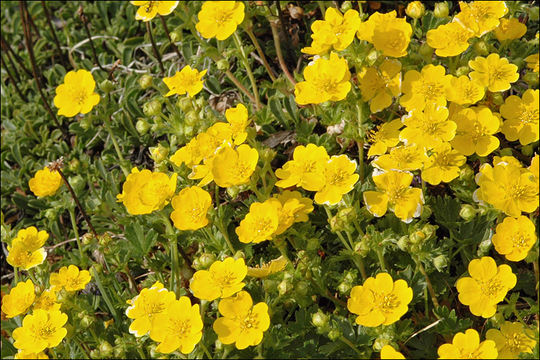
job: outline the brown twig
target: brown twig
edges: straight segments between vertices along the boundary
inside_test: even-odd
[[[165,70],[162,61],[161,56],[155,42],[152,34],[150,22],[148,21],[146,24],[147,33],[148,33],[152,46],[154,54],[154,55],[158,61],[159,66],[162,73],[165,74]]]
[[[13,77],[6,64],[5,61],[3,54],[1,54],[1,63],[5,70],[9,79],[13,85],[17,93],[21,99],[25,102],[29,101],[27,99],[22,93],[17,84],[17,82]]]
[[[289,81],[294,85],[297,83],[294,78],[290,73],[284,60],[281,48],[278,30],[279,19],[275,18],[268,18],[270,23],[274,41],[276,52],[280,66],[282,70],[285,74]]]
[[[117,67],[121,64],[121,60],[119,59],[118,58],[113,64],[109,72],[108,77],[109,80],[114,80],[114,76],[113,74]]]
[[[40,0],[47,20],[47,22],[52,34],[54,42],[56,46],[58,54],[59,54],[60,60],[63,66],[66,67],[67,63],[66,64],[65,60],[59,41],[57,37],[56,32],[52,23],[50,14],[46,4],[44,0]]]
[[[103,71],[107,71],[100,65],[97,54],[92,38],[88,24],[88,20],[86,16],[84,14],[83,7],[84,6],[80,5],[78,10],[78,14],[84,26],[85,31],[90,44],[95,64]]]
[[[249,25],[244,27],[244,29],[246,33],[247,33],[255,47],[263,63],[263,64],[267,71],[273,83],[276,79],[276,76],[274,75],[274,71],[272,70],[260,45],[254,33],[253,32],[252,27],[253,26]]]
[[[41,80],[41,75],[38,70],[34,55],[32,41],[30,31],[27,20],[30,16],[26,8],[26,3],[23,1],[19,1],[21,16],[26,47],[29,55],[32,68],[33,75],[41,98],[47,111],[52,118],[56,125],[62,132],[65,138],[67,139],[68,135],[63,127],[61,126],[59,121],[54,113],[51,108],[43,92],[42,87]]]
[[[10,56],[10,54],[12,55],[15,60],[21,68],[29,77],[33,76],[32,72],[24,65],[24,62],[22,58],[14,52],[14,51],[4,38],[2,34],[0,33],[1,46],[4,51],[8,50],[7,51],[8,57],[13,65],[13,62]]]
[[[178,48],[172,39],[170,35],[170,33],[168,27],[164,18],[162,15],[159,15],[161,22],[169,40],[170,44],[180,60],[182,57],[180,53]]]

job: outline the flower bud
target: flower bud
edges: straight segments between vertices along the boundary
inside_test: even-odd
[[[305,281],[300,281],[296,284],[295,289],[295,293],[300,296],[306,296],[308,292],[309,288],[309,284]]]
[[[486,255],[489,253],[492,243],[490,238],[488,238],[480,243],[478,246],[477,255],[481,257]]]
[[[188,112],[187,113],[185,116],[185,123],[190,126],[194,126],[199,120],[199,118],[198,113],[194,110],[192,110]]]
[[[203,253],[199,258],[200,263],[203,268],[209,268],[210,266],[216,259],[215,255],[211,253]]]
[[[329,318],[329,316],[327,315],[319,309],[317,312],[312,315],[312,322],[314,326],[319,327],[324,327],[328,324]]]
[[[475,218],[477,211],[472,205],[468,204],[463,204],[461,207],[459,214],[461,218],[462,218],[467,221],[470,221]]]
[[[328,338],[333,341],[337,340],[342,334],[340,330],[336,329],[332,329],[328,334]]]
[[[226,191],[229,196],[233,199],[235,199],[238,195],[240,191],[240,188],[237,186],[233,186],[226,188]]]
[[[166,159],[168,155],[169,151],[169,150],[160,144],[159,143],[157,147],[151,147],[149,148],[151,157],[152,159],[155,163],[159,163]]]
[[[109,80],[107,79],[100,82],[99,86],[100,90],[104,92],[105,93],[109,93],[113,91],[115,87],[113,83]]]
[[[155,116],[159,115],[162,111],[162,106],[159,100],[155,99],[148,102],[143,105],[143,112],[147,117]]]
[[[93,122],[93,116],[90,114],[86,114],[86,115],[80,118],[79,124],[83,130],[87,130],[92,126]]]
[[[180,109],[185,113],[193,109],[193,106],[191,101],[189,97],[179,97],[177,101],[176,106]]]
[[[94,349],[90,351],[90,358],[94,359],[98,359],[102,357],[101,356],[98,349]]]
[[[390,341],[391,340],[384,335],[386,334],[383,334],[376,339],[373,345],[373,350],[379,352],[380,352],[382,348],[386,345],[389,345]]]
[[[110,343],[106,341],[102,341],[99,346],[100,355],[104,358],[106,358],[110,357],[113,351],[113,348]]]
[[[183,36],[183,35],[182,31],[175,30],[171,32],[170,35],[172,42],[177,42],[182,40]]]
[[[529,7],[527,12],[528,12],[530,22],[531,21],[538,21],[540,17],[539,14],[539,9],[538,5],[533,6]]]
[[[277,291],[278,291],[278,281],[276,280],[264,279],[263,282],[263,288],[266,293],[273,293]]]
[[[109,233],[105,233],[101,235],[98,235],[98,241],[101,246],[106,246],[110,243],[112,239]]]
[[[436,18],[444,18],[448,16],[449,14],[449,8],[447,3],[445,2],[440,2],[442,3],[437,3],[434,5],[434,9],[433,13]]]
[[[422,232],[425,234],[426,238],[426,239],[430,239],[435,233],[438,227],[439,226],[429,224],[425,224],[422,228]]]
[[[365,257],[368,255],[370,248],[366,240],[362,239],[362,240],[356,243],[354,247],[354,251],[360,255],[361,257]]]
[[[341,282],[338,286],[338,291],[343,295],[348,294],[352,287],[353,286],[349,283],[344,281],[345,282]]]
[[[538,87],[539,81],[539,74],[537,73],[531,72],[527,72],[522,78],[529,86],[529,87],[533,88]]]
[[[488,54],[489,52],[489,50],[486,42],[482,40],[478,41],[476,41],[473,46],[474,50],[475,51],[477,55],[479,55],[483,56]]]
[[[223,349],[223,344],[218,338],[215,342],[215,349],[218,350],[218,351]]]
[[[278,291],[280,295],[284,295],[293,289],[293,285],[292,284],[288,279],[285,279],[281,281],[278,286]]]
[[[419,1],[413,1],[408,4],[405,11],[408,16],[414,19],[418,19],[422,17],[423,16],[425,12],[425,8],[423,4]]]
[[[140,135],[145,135],[143,134],[147,133],[150,128],[150,124],[145,120],[143,119],[139,119],[136,124],[136,129]]]
[[[409,236],[410,242],[413,244],[421,244],[426,238],[426,236],[423,231],[417,231],[415,232]]]
[[[151,75],[145,74],[140,77],[139,77],[138,81],[139,85],[143,90],[148,88],[152,86],[153,83],[153,79]]]
[[[475,174],[471,167],[469,165],[465,165],[460,169],[459,178],[462,181],[468,181],[472,180]]]
[[[424,220],[428,219],[431,216],[432,212],[431,207],[428,205],[426,205],[422,207],[422,212],[420,216],[421,219]]]
[[[72,172],[78,172],[80,168],[80,162],[78,159],[74,158],[68,164],[68,170]]]
[[[504,98],[501,92],[491,93],[492,97],[492,100],[495,105],[501,105],[503,104],[505,99]]]
[[[459,77],[464,75],[468,75],[470,71],[470,68],[467,66],[462,66],[458,68],[455,73],[456,77]]]
[[[240,250],[236,252],[233,257],[234,257],[235,260],[242,258],[245,259],[246,257],[245,253],[242,251]]]
[[[449,262],[449,260],[447,256],[443,255],[439,255],[433,259],[433,264],[438,271],[441,272],[448,266]]]
[[[230,66],[230,65],[227,59],[220,59],[216,64],[218,70],[223,71],[229,70]]]
[[[81,240],[83,245],[87,245],[91,243],[94,239],[94,235],[91,233],[87,233],[83,235],[82,234]]]
[[[45,210],[44,217],[51,221],[56,221],[58,218],[58,212],[57,210],[53,208],[48,208],[50,209]]]
[[[434,49],[426,43],[423,43],[420,47],[418,51],[419,51],[419,53],[422,57],[431,59],[432,55],[433,55]]]
[[[402,236],[397,242],[397,244],[400,249],[401,250],[407,252],[409,248],[410,245],[409,238],[408,236]]]
[[[373,66],[373,64],[377,61],[378,55],[377,51],[376,50],[372,50],[367,56],[366,59],[365,59],[369,66]]]

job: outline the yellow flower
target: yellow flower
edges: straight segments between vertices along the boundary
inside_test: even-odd
[[[40,352],[38,353],[21,350],[20,350],[14,355],[14,359],[49,359],[49,358],[44,352]]]
[[[47,254],[43,247],[50,234],[43,230],[39,231],[34,227],[32,226],[25,229],[19,230],[15,239],[13,239],[11,246],[8,246],[9,253],[6,260],[11,266],[22,268],[23,270],[27,270],[42,263],[46,259]]]
[[[534,223],[525,216],[519,216],[518,218],[506,217],[503,221],[497,225],[495,235],[491,238],[496,251],[500,254],[505,256],[508,261],[520,261],[524,259],[537,240],[536,231]]]
[[[457,56],[467,50],[470,44],[469,44],[468,40],[475,35],[471,30],[465,27],[459,21],[455,21],[447,24],[441,25],[434,29],[429,30],[426,35],[428,45],[435,49],[436,56],[447,57]]]
[[[454,138],[457,127],[455,122],[448,119],[449,113],[448,109],[445,107],[428,104],[423,111],[419,110],[412,110],[409,114],[402,117],[402,122],[406,126],[400,133],[399,138],[406,144],[410,144],[414,143],[426,149],[431,149]]]
[[[235,231],[239,238],[239,241],[243,243],[258,243],[266,240],[270,240],[278,228],[279,220],[278,208],[274,202],[266,201],[263,203],[252,203],[250,207],[249,212],[236,229]]]
[[[91,279],[90,273],[86,270],[80,270],[77,266],[73,265],[69,265],[69,267],[64,266],[59,269],[58,273],[52,273],[50,276],[50,283],[52,287],[59,289],[63,288],[67,291],[75,291],[84,289],[88,283]]]
[[[480,343],[480,338],[478,332],[473,329],[468,329],[464,332],[458,332],[453,338],[452,343],[447,343],[440,346],[438,350],[439,359],[496,359],[498,355],[497,349],[494,341],[490,340],[486,340]]]
[[[202,339],[202,334],[203,324],[198,304],[192,305],[190,299],[185,296],[181,296],[179,300],[173,300],[168,306],[166,310],[155,315],[155,320],[153,329],[150,333],[151,338],[155,341],[160,342],[156,350],[162,353],[170,353],[178,349],[184,354],[188,354],[192,352],[195,346]]]
[[[278,227],[273,235],[279,235],[283,233],[290,227],[294,224],[295,220],[294,213],[301,211],[304,206],[298,199],[292,198],[283,203],[274,197],[265,201],[266,202],[271,202],[275,207],[278,213]]]
[[[91,73],[88,71],[82,69],[77,71],[70,71],[65,75],[63,84],[59,85],[56,89],[56,95],[54,98],[54,104],[58,109],[58,115],[63,115],[67,117],[72,117],[80,113],[85,114],[91,111],[93,107],[99,103],[101,97],[96,93],[94,93],[95,86],[95,82]]]
[[[388,170],[411,171],[421,169],[424,163],[427,159],[427,156],[424,148],[413,143],[409,145],[396,147],[392,148],[389,154],[385,154],[375,159],[371,164],[375,167],[382,170]]]
[[[432,185],[437,185],[443,182],[448,183],[459,176],[460,168],[466,162],[466,158],[458,152],[452,149],[449,143],[443,143],[435,148],[425,164],[421,175],[422,179]]]
[[[390,359],[405,359],[405,357],[401,353],[397,351],[390,345],[386,345],[381,349],[380,356],[381,360]]]
[[[393,97],[397,97],[401,91],[401,63],[397,60],[386,59],[378,68],[374,67],[370,67],[364,70],[358,77],[360,90],[364,101],[370,101],[370,109],[372,113],[380,111],[391,105]]]
[[[164,16],[170,14],[178,6],[179,1],[130,1],[132,5],[139,6],[139,8],[136,13],[135,18],[137,20],[142,20],[146,22],[154,18],[158,14]]]
[[[249,123],[248,116],[248,112],[246,108],[243,104],[238,104],[236,107],[227,109],[225,112],[225,116],[227,121],[230,125],[232,132],[232,136],[234,140],[234,145],[240,145],[246,140],[247,136],[246,128]]]
[[[328,101],[338,101],[344,99],[350,91],[351,87],[350,79],[351,75],[345,58],[340,58],[336,53],[332,52],[329,59],[319,58],[309,64],[304,70],[304,75],[305,81],[300,82],[295,85],[295,92],[296,102],[301,105],[322,103]]]
[[[203,3],[201,11],[198,14],[199,22],[195,25],[198,32],[205,38],[211,38],[215,37],[219,40],[225,40],[235,32],[239,24],[241,24],[244,18],[244,6],[243,2],[229,1],[207,1]]]
[[[42,169],[37,171],[34,177],[30,179],[29,184],[30,189],[36,196],[41,197],[49,196],[55,194],[62,184],[62,179],[60,175],[57,171],[51,171],[47,166]]]
[[[403,125],[401,119],[396,119],[386,123],[379,125],[376,131],[370,131],[369,135],[369,140],[372,144],[371,145],[368,152],[368,157],[385,154],[388,148],[391,148],[395,146],[400,142],[399,137],[400,129]]]
[[[41,309],[47,311],[60,310],[61,304],[57,303],[56,289],[52,288],[43,291],[40,296],[36,299],[33,308],[34,310]]]
[[[537,54],[533,54],[526,57],[525,60],[527,63],[527,67],[531,69],[533,70],[531,71],[538,73],[540,69],[540,54],[536,53]]]
[[[498,359],[518,359],[521,353],[532,353],[536,344],[534,332],[530,329],[525,328],[520,322],[510,322],[506,321],[501,325],[500,330],[494,329],[489,329],[486,334],[486,339],[494,341],[498,352]]]
[[[141,337],[154,330],[156,321],[156,315],[165,312],[176,299],[174,292],[166,290],[160,282],[156,282],[149,288],[145,288],[134,298],[129,303],[132,305],[127,308],[125,313],[128,318],[134,319],[129,328],[129,332],[137,337]]]
[[[504,103],[500,108],[500,113],[505,119],[501,130],[505,136],[507,140],[512,141],[519,140],[522,145],[526,145],[535,142],[539,140],[539,90],[528,89],[523,94],[521,100],[518,96],[512,95],[506,98]]]
[[[286,190],[279,194],[274,194],[273,197],[278,199],[281,204],[283,209],[292,209],[292,214],[289,214],[294,218],[294,222],[304,222],[308,221],[308,214],[314,210],[313,203],[311,199],[303,197],[299,191],[293,191]],[[302,207],[294,206],[288,206],[289,203],[295,203],[298,202]]]
[[[476,80],[492,92],[499,92],[508,90],[511,86],[510,84],[515,82],[519,79],[518,68],[516,65],[509,63],[508,59],[504,58],[500,58],[498,54],[494,53],[487,56],[487,58],[478,56],[473,60],[469,60],[469,67],[474,70],[468,75],[472,80]]]
[[[193,276],[190,288],[194,296],[200,299],[211,301],[220,298],[226,298],[231,296],[240,291],[245,285],[243,281],[247,273],[247,268],[243,258],[236,259],[229,257],[222,261],[216,261],[210,266],[209,270],[198,270]]]
[[[204,70],[200,72],[196,69],[191,69],[190,65],[186,65],[181,71],[175,73],[175,75],[171,77],[167,77],[163,79],[164,83],[168,86],[169,92],[165,96],[179,95],[183,95],[187,92],[190,97],[192,97],[199,93],[203,88],[203,82],[202,77],[206,74],[207,70]]]
[[[254,267],[247,267],[247,275],[253,277],[260,278],[264,278],[281,271],[285,268],[288,262],[287,259],[281,256],[276,259],[271,260],[271,261],[260,266]]]
[[[377,217],[383,216],[389,208],[394,211],[396,217],[407,223],[411,222],[414,217],[420,216],[424,201],[421,189],[410,187],[413,177],[411,173],[392,170],[381,174],[373,175],[373,179],[379,191],[364,191],[363,196],[368,211]]]
[[[14,330],[12,336],[15,341],[13,344],[15,348],[28,352],[39,353],[45,349],[58,346],[68,332],[64,326],[68,319],[67,315],[57,310],[51,311],[47,311],[38,309],[34,311],[32,315],[28,315],[23,319],[22,326]]]
[[[328,7],[325,13],[325,20],[317,20],[311,25],[313,44],[309,47],[304,47],[301,51],[308,54],[313,55],[317,54],[322,55],[332,48],[337,51],[345,50],[351,44],[354,39],[355,34],[361,21],[357,10],[350,9],[343,15],[340,11],[332,7]]]
[[[343,195],[349,192],[353,189],[354,185],[359,179],[359,175],[354,173],[356,169],[356,162],[351,160],[345,155],[341,155],[337,156],[332,156],[325,165],[324,170],[324,174],[325,184],[323,188],[316,193],[314,198],[316,203],[321,204],[333,205],[341,201]]]
[[[463,75],[458,78],[452,77],[450,85],[448,89],[447,96],[448,101],[453,102],[460,105],[467,105],[474,104],[483,99],[485,93],[485,89],[479,82],[474,80],[470,80],[467,76]]]
[[[526,171],[519,167],[514,165],[507,165],[503,162],[494,166],[492,170],[480,177],[478,183],[480,187],[477,193],[478,199],[493,205],[496,209],[500,210],[513,217],[519,217],[522,211],[529,213],[534,211],[539,207],[538,188],[537,184],[531,176],[530,172]]]
[[[455,19],[473,31],[476,37],[479,37],[486,33],[495,29],[499,24],[499,19],[505,15],[508,11],[508,9],[504,1],[481,1],[467,2],[459,1],[461,12],[456,15]]]
[[[385,56],[400,57],[407,55],[407,48],[409,44],[412,33],[412,29],[411,25],[407,23],[405,18],[397,18],[395,10],[389,13],[383,14],[376,12],[370,16],[368,20],[360,24],[357,34],[358,38],[372,43],[377,50],[382,51]]]
[[[182,189],[172,200],[172,206],[174,210],[170,215],[175,227],[181,230],[197,230],[207,225],[208,223],[207,213],[212,204],[211,197],[209,193],[203,189],[197,186],[193,186]]]
[[[176,188],[177,176],[176,172],[169,178],[165,173],[155,172],[145,169],[140,172],[135,166],[124,182],[122,193],[117,195],[118,201],[124,203],[128,212],[132,215],[136,215],[149,214],[156,210],[160,210],[168,204],[169,200],[173,195]]]
[[[9,294],[2,297],[2,303],[1,308],[2,312],[6,314],[7,318],[12,318],[21,314],[24,314],[32,304],[35,298],[35,291],[33,282],[30,279],[25,282],[18,282],[16,286],[12,288]]]
[[[220,341],[224,344],[230,344],[235,343],[236,348],[240,350],[259,344],[263,337],[263,332],[269,328],[270,320],[268,313],[268,307],[266,303],[260,302],[253,306],[253,302],[251,296],[246,291],[242,291],[232,297],[221,300],[218,306],[219,312],[223,317],[216,319],[213,325],[213,329],[217,334]]]
[[[510,267],[505,264],[497,266],[494,259],[490,257],[483,257],[480,259],[475,259],[470,262],[468,266],[468,271],[471,277],[463,277],[456,281],[456,287],[459,293],[458,298],[461,303],[468,306],[472,314],[486,318],[492,317],[496,312],[498,303],[503,301],[508,291],[516,285],[517,278]]]
[[[364,40],[368,42],[373,43],[373,38],[375,29],[381,26],[385,23],[388,23],[394,21],[402,21],[406,22],[406,19],[396,19],[397,14],[395,10],[388,13],[383,14],[376,12],[371,15],[367,21],[361,23],[357,32],[357,36],[360,40]]]
[[[423,16],[425,12],[425,8],[423,4],[419,1],[411,1],[407,6],[405,10],[406,14],[410,17],[414,19],[418,19],[422,17]]]
[[[455,136],[451,143],[452,146],[463,155],[468,156],[475,153],[481,156],[486,156],[499,147],[500,143],[499,139],[493,135],[499,131],[500,122],[498,117],[493,114],[489,108],[485,107],[476,107],[472,108],[466,108],[460,111],[451,118],[457,125],[457,131]]]
[[[354,286],[351,291],[351,296],[346,304],[349,311],[357,315],[356,324],[369,327],[376,327],[380,325],[387,325],[397,322],[408,310],[408,306],[413,296],[413,292],[405,280],[398,280],[394,282],[391,276],[387,273],[379,273],[375,278],[369,277],[362,286]]]
[[[299,186],[309,191],[318,191],[323,188],[325,183],[324,174],[325,163],[330,159],[325,148],[314,144],[309,144],[306,146],[300,145],[295,148],[293,155],[293,160],[288,161],[281,169],[277,169],[275,173],[280,180],[276,181],[276,186],[283,188],[294,186]]]
[[[244,184],[249,182],[251,176],[255,170],[259,156],[257,150],[246,144],[243,144],[234,149],[228,146],[225,146],[220,149],[212,160],[211,170],[215,183],[221,187],[229,187]]]
[[[517,39],[521,38],[525,34],[527,30],[527,26],[519,21],[517,18],[513,18],[509,19],[502,18],[498,27],[494,31],[495,37],[500,41]]]
[[[402,87],[403,96],[400,99],[400,104],[405,107],[408,112],[414,109],[423,110],[427,104],[433,103],[439,106],[446,106],[447,102],[446,95],[452,76],[450,75],[445,75],[445,68],[440,65],[435,66],[430,64],[422,68],[421,72],[414,70],[409,70],[405,75]]]
[[[534,182],[538,185],[540,181],[540,161],[539,156],[537,153],[532,160],[531,164],[528,169],[531,173]]]

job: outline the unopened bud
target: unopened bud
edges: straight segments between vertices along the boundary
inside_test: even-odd
[[[179,31],[175,30],[170,33],[170,35],[172,42],[177,42],[182,40],[183,36],[183,35],[182,31]]]
[[[366,62],[367,62],[369,66],[371,66],[377,61],[378,55],[377,51],[376,50],[372,50],[367,56],[366,58]]]
[[[425,12],[425,8],[423,4],[419,1],[413,1],[408,4],[405,11],[408,16],[414,19],[418,19],[422,17],[423,16]]]
[[[527,144],[529,145],[522,146],[521,153],[526,156],[531,157],[532,157],[534,150],[534,146],[531,144]],[[535,175],[538,176],[538,174]]]
[[[433,259],[433,264],[438,271],[441,272],[448,266],[449,261],[447,256],[443,255],[439,255]]]
[[[319,309],[316,313],[312,315],[312,323],[317,327],[323,327],[327,325],[329,320],[329,316],[327,315]]]
[[[400,249],[401,250],[407,252],[410,244],[408,236],[402,236],[397,242],[397,244]]]
[[[333,341],[337,340],[342,334],[340,330],[336,329],[332,329],[328,334],[328,338]]]
[[[413,244],[419,244],[423,242],[426,238],[426,235],[421,231],[417,231],[415,232],[409,236],[410,242]]]
[[[110,80],[107,79],[100,82],[99,87],[104,93],[109,93],[114,90],[115,86],[114,85]]]
[[[420,55],[425,58],[431,58],[433,54],[434,50],[433,48],[426,43],[424,43],[420,46],[419,51]]]
[[[292,290],[293,286],[291,282],[287,279],[285,279],[281,281],[278,286],[278,291],[280,295],[284,295],[290,291]]]
[[[156,99],[155,99],[148,102],[143,105],[143,112],[145,115],[150,117],[159,115],[162,111],[162,106],[160,102]]]
[[[110,343],[106,341],[102,341],[99,346],[99,350],[102,357],[105,358],[110,357],[113,351],[113,348]]]
[[[218,70],[223,71],[229,70],[230,66],[230,65],[227,59],[220,59],[216,64]]]
[[[433,13],[436,18],[444,18],[448,16],[449,14],[449,8],[447,3],[445,2],[440,2],[442,3],[437,3],[434,5],[434,9]]]
[[[473,46],[474,49],[477,55],[487,55],[489,52],[489,50],[486,42],[482,40],[478,41],[476,41]]]
[[[467,66],[461,66],[456,70],[455,75],[458,77],[465,75],[468,75],[470,71],[470,68]]]
[[[528,72],[521,78],[532,88],[537,87],[539,83],[539,74],[534,72]]]
[[[192,110],[185,115],[185,123],[190,126],[193,126],[198,122],[199,118],[198,114],[196,111]]]
[[[501,105],[503,104],[505,99],[504,98],[501,92],[494,92],[496,93],[492,93],[492,100],[495,105]]]
[[[475,218],[477,211],[472,205],[468,204],[463,204],[461,207],[459,214],[461,218],[462,218],[467,221],[470,221]]]
[[[140,135],[143,135],[147,133],[150,128],[150,124],[145,120],[143,119],[139,119],[136,124],[136,129]]]
[[[350,1],[344,1],[341,6],[340,8],[342,12],[346,12],[347,10],[352,9],[352,2]]]
[[[140,77],[139,76],[138,83],[139,85],[143,90],[148,88],[152,86],[153,80],[152,76],[147,74],[145,74]]]
[[[468,165],[466,165],[460,169],[459,179],[463,181],[467,181],[472,180],[475,174],[471,167]]]
[[[169,151],[169,150],[160,144],[158,144],[158,146],[149,148],[151,157],[154,162],[156,163],[160,163],[167,158]]]

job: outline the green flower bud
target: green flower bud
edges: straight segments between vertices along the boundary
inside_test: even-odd
[[[363,258],[367,256],[370,250],[370,248],[366,240],[362,239],[362,240],[354,244],[354,251],[359,254]]]
[[[480,256],[484,256],[488,254],[492,244],[491,239],[488,238],[480,243],[478,247],[477,255]]]
[[[276,280],[264,279],[263,282],[263,287],[265,292],[270,293],[274,293],[278,291],[278,286],[279,282]]]
[[[348,294],[352,287],[353,286],[349,283],[344,281],[345,282],[341,282],[338,286],[338,291],[343,295]]]
[[[155,163],[159,163],[166,159],[168,155],[169,151],[169,149],[164,147],[160,144],[159,143],[157,147],[151,147],[149,148],[151,156]]]
[[[101,358],[101,356],[98,349],[94,349],[90,351],[90,357],[93,359],[97,359]]]
[[[293,285],[292,284],[288,279],[285,279],[281,281],[278,286],[278,291],[280,295],[284,295],[289,292],[293,289]]]
[[[529,87],[533,88],[538,87],[539,81],[539,77],[538,73],[531,72],[527,72],[522,78],[529,86]]]
[[[329,320],[329,316],[327,315],[319,309],[317,312],[312,315],[312,321],[313,325],[320,328],[320,327],[324,327],[327,325]]]
[[[197,112],[193,110],[192,110],[185,114],[185,123],[190,126],[194,126],[199,120],[199,116]]]
[[[485,41],[481,40],[480,41],[476,41],[473,46],[473,48],[477,55],[479,55],[483,56],[488,54],[489,53],[489,49],[487,44]]]
[[[91,243],[94,239],[94,235],[91,233],[87,233],[83,235],[82,234],[81,240],[83,245],[87,245]]]
[[[226,191],[229,196],[233,199],[235,199],[238,195],[240,191],[240,188],[237,186],[233,186],[226,188]]]
[[[342,12],[346,12],[348,10],[352,8],[352,2],[350,1],[344,1],[341,6],[340,8]]]
[[[113,91],[115,87],[113,83],[109,80],[107,79],[100,82],[99,87],[104,93],[109,93]]]
[[[264,163],[270,162],[274,159],[277,154],[277,152],[270,148],[264,147],[259,153]]]
[[[126,358],[125,349],[126,348],[122,347],[115,346],[113,351],[114,353],[114,357],[117,358]]]
[[[426,238],[426,234],[422,231],[417,231],[415,232],[409,236],[410,242],[413,244],[421,244]]]
[[[187,138],[191,138],[192,137],[194,133],[194,129],[193,126],[189,126],[188,125],[184,126],[184,134]]]
[[[408,16],[414,19],[418,19],[422,17],[423,16],[425,12],[425,8],[423,4],[419,1],[413,1],[408,4],[405,11]]]
[[[50,209],[45,210],[44,216],[50,221],[53,221],[57,220],[58,216],[58,212],[57,210],[53,208],[48,208]]]
[[[68,164],[68,170],[72,172],[78,172],[80,169],[80,162],[78,159],[74,158],[75,159],[70,160]]]
[[[499,105],[505,104],[504,103],[504,98],[501,92],[491,93],[492,99],[494,104]]]
[[[305,281],[300,281],[296,284],[295,289],[295,293],[300,296],[306,296],[308,292],[309,288],[309,284]]]
[[[511,148],[504,148],[499,151],[500,156],[513,156],[513,153]]]
[[[216,64],[218,70],[223,71],[229,70],[230,66],[230,65],[227,59],[220,59]]]
[[[175,30],[171,32],[170,35],[172,42],[178,42],[182,40],[183,36],[183,34],[181,30]]]
[[[99,349],[101,356],[105,358],[110,357],[113,351],[113,348],[110,343],[106,341],[102,341],[99,346]]]
[[[342,334],[340,330],[336,329],[332,329],[328,334],[328,338],[333,341],[336,341]]]
[[[469,181],[473,179],[475,174],[471,167],[469,165],[465,165],[460,169],[459,178],[462,181]]]
[[[440,2],[442,3],[437,3],[434,5],[434,9],[433,13],[436,18],[444,18],[448,16],[449,14],[449,8],[447,3],[445,2]]]
[[[447,256],[445,255],[439,255],[433,259],[433,264],[438,271],[441,272],[448,266],[449,262],[449,260]]]
[[[242,251],[240,250],[236,252],[233,257],[234,257],[235,260],[242,258],[245,259],[246,257],[245,253]]]
[[[462,218],[467,221],[470,221],[476,217],[477,211],[472,205],[468,204],[463,204],[461,207],[459,214],[461,218]]]
[[[150,128],[150,124],[145,120],[143,119],[139,119],[136,124],[136,129],[140,135],[143,135],[147,133]]]
[[[407,252],[409,248],[410,245],[409,238],[408,236],[402,236],[397,242],[397,244],[400,249],[401,250]]]
[[[371,66],[376,62],[378,57],[378,53],[376,50],[372,50],[367,56],[365,59],[369,66]]]
[[[425,224],[422,228],[422,232],[425,234],[426,238],[426,239],[430,239],[435,233],[438,227],[439,226],[429,224]]]
[[[531,157],[533,156],[534,150],[534,146],[531,144],[527,144],[529,145],[522,146],[521,153],[526,156]]]
[[[420,216],[421,219],[424,220],[428,219],[431,216],[432,212],[431,207],[428,205],[424,205],[422,208],[422,212]]]
[[[153,79],[151,75],[145,74],[140,77],[139,77],[138,81],[139,85],[143,90],[148,88],[152,86],[153,83]]]
[[[456,77],[459,77],[464,75],[468,75],[470,71],[470,68],[467,66],[462,66],[458,68],[455,73]]]
[[[534,6],[529,7],[527,12],[528,12],[530,22],[531,21],[538,21],[540,17],[539,14],[539,9],[538,5],[534,5]]]
[[[101,246],[107,246],[112,240],[112,239],[109,233],[105,233],[101,235],[98,235],[98,241]]]
[[[93,117],[91,114],[87,114],[84,116],[80,118],[79,124],[83,130],[87,130],[92,126],[93,122]]]
[[[425,58],[431,58],[433,54],[434,51],[435,50],[426,43],[424,43],[420,46],[419,51],[420,55]]]
[[[143,113],[148,117],[160,115],[162,111],[162,104],[156,99],[155,99],[148,102],[143,105]]]
[[[185,113],[193,109],[193,106],[191,101],[189,97],[187,96],[185,97],[179,97],[177,101],[176,106],[180,109]]]
[[[373,345],[373,350],[379,352],[380,352],[383,347],[390,344],[390,339],[384,334],[383,334],[376,339]]]
[[[77,195],[79,193],[86,187],[86,182],[82,176],[78,175],[72,177],[69,177],[68,181]]]
[[[103,267],[102,265],[98,263],[94,263],[92,266],[96,272],[96,273],[101,274],[103,271]]]
[[[152,343],[148,346],[150,358],[154,359],[160,357],[161,355],[161,353],[156,351],[157,345]]]
[[[216,258],[214,254],[210,253],[203,253],[199,258],[200,263],[203,268],[209,268],[212,263],[215,262]]]

